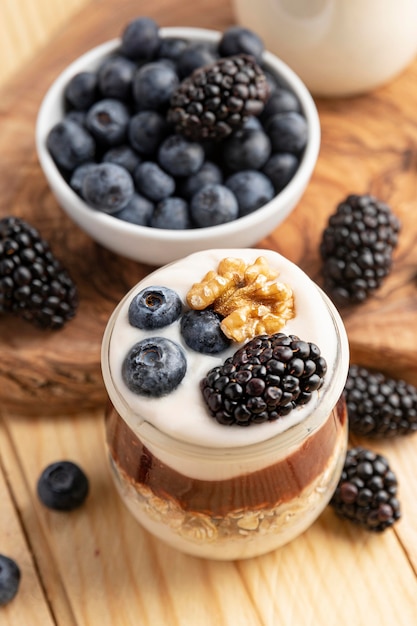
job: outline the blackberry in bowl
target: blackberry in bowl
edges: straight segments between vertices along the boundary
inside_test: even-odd
[[[317,162],[320,140],[320,124],[315,104],[306,87],[290,68],[268,51],[261,51],[259,41],[254,48],[232,36],[235,45],[231,46],[229,33],[186,27],[160,28],[149,18],[139,18],[129,24],[120,36],[91,50],[71,63],[56,79],[43,99],[36,124],[36,141],[39,160],[47,181],[58,202],[76,224],[101,245],[127,258],[158,266],[200,250],[230,246],[250,247],[272,232],[291,212],[304,192]],[[144,48],[143,32],[150,41]]]

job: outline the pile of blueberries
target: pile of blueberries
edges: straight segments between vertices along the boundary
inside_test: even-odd
[[[129,23],[123,31],[118,49],[103,61],[96,71],[82,71],[74,76],[65,87],[65,115],[50,131],[47,138],[47,146],[54,161],[68,184],[94,209],[135,224],[166,229],[182,229],[215,226],[249,214],[270,201],[294,176],[307,141],[307,123],[296,96],[281,79],[268,71],[262,60],[264,48],[262,40],[250,30],[237,26],[231,27],[223,33],[218,43],[188,41],[175,37],[161,37],[159,26],[151,18],[141,17]],[[167,120],[171,97],[182,81],[196,69],[213,63],[220,58],[247,53],[256,59],[268,80],[270,95],[259,117],[250,116],[241,128],[222,141],[191,141],[179,134]]]

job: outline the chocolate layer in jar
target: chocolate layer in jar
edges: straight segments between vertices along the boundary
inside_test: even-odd
[[[183,510],[203,513],[213,516],[226,515],[235,510],[269,508],[296,498],[311,483],[324,472],[335,449],[346,420],[346,409],[344,401],[340,399],[326,421],[319,429],[304,440],[298,449],[276,463],[257,471],[236,476],[226,480],[200,480],[185,475],[173,469],[154,456],[140,440],[114,408],[110,404],[106,417],[106,432],[109,451],[116,465],[133,485],[144,485],[151,489],[156,496],[176,501]]]

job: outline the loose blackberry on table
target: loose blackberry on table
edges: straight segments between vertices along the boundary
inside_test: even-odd
[[[0,313],[11,313],[43,329],[59,329],[75,316],[78,304],[77,289],[68,272],[52,252],[49,245],[35,228],[18,217],[10,216],[0,219]]]
[[[381,532],[393,525],[401,517],[400,504],[397,498],[397,492],[398,484],[397,479],[389,464],[388,460],[383,456],[365,448],[358,446],[347,451],[345,462],[341,477],[330,504],[339,516],[355,523],[370,531]]]
[[[349,369],[344,392],[347,405],[349,420],[349,427],[352,432],[359,435],[371,437],[383,437],[388,438],[417,432],[417,388],[401,379],[395,379],[380,372],[352,364]]]
[[[308,403],[311,399],[313,392],[322,386],[328,365],[315,344],[302,340],[296,336],[277,333],[273,335],[260,335],[249,341],[232,356],[226,359],[223,365],[212,368],[201,381],[201,390],[211,416],[224,425],[236,424],[242,426],[274,420],[289,414],[295,407]]]
[[[387,204],[370,195],[350,195],[336,207],[336,212],[331,215],[322,236],[319,250],[323,261],[322,270],[325,290],[339,306],[362,303],[380,287],[390,272],[393,264],[392,256],[397,245],[400,228],[400,222]]]

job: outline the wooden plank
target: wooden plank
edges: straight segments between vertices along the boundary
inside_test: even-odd
[[[165,624],[169,626],[211,626],[268,626],[297,624],[326,626],[377,623],[410,626],[417,615],[417,578],[396,533],[392,529],[383,534],[372,534],[340,521],[329,508],[311,529],[289,545],[268,555],[239,562],[219,562],[194,558],[179,553],[153,538],[138,525],[119,500],[108,469],[104,445],[104,427],[101,412],[58,417],[54,419],[6,416],[9,439],[20,453],[22,469],[30,494],[31,514],[24,517],[27,532],[39,563],[40,571],[59,625],[71,624],[62,615],[62,604],[52,590],[58,578],[64,588],[69,607],[67,615],[73,614],[76,626],[89,626],[93,623],[123,626]],[[74,460],[84,468],[90,479],[90,493],[83,507],[69,514],[58,513],[45,509],[37,500],[34,491],[37,477],[47,463],[64,458]],[[415,493],[415,482],[406,495],[405,520],[399,524],[413,525],[411,492]],[[46,540],[55,569],[51,569],[42,557],[43,544]],[[412,545],[413,536],[405,534],[406,546]],[[374,622],[366,621],[370,613]],[[22,496],[19,489],[18,503]]]
[[[9,455],[9,441],[5,433],[4,425],[0,416],[0,500],[1,504],[0,527],[0,553],[14,560],[20,568],[21,576],[18,592],[14,599],[5,606],[0,608],[0,621],[3,626],[16,626],[21,623],[33,626],[53,626],[54,622],[50,610],[31,550],[30,544],[28,545],[25,526],[15,505],[15,490],[19,481],[19,477],[13,467],[5,466],[4,461]]]
[[[26,517],[27,529],[51,603],[59,624],[70,625],[69,615],[73,615],[74,624],[81,626],[99,623],[105,626],[172,624],[209,626],[214,618],[218,624],[227,624],[232,606],[236,624],[243,626],[261,626],[256,610],[241,581],[239,573],[233,563],[207,566],[204,561],[187,557],[164,546],[152,538],[134,520],[121,503],[111,480],[104,447],[104,429],[101,413],[89,413],[75,416],[58,416],[54,419],[41,419],[10,416],[7,421],[9,438],[20,452],[23,470],[30,489],[31,515],[36,524]],[[63,458],[70,459],[80,464],[89,476],[91,489],[84,507],[68,514],[49,511],[38,502],[35,493],[36,480],[43,468],[49,463]],[[56,592],[57,579],[63,584],[70,607],[63,616],[62,600]],[[55,568],[53,572],[42,554],[46,540]],[[20,490],[17,494],[18,501],[22,496]]]
[[[12,75],[18,71],[41,47],[47,43],[51,36],[55,35],[66,21],[86,4],[88,0],[46,0],[3,0],[0,4],[0,51],[1,65],[0,86],[5,85]]]
[[[98,247],[65,218],[48,189],[37,162],[34,146],[34,124],[40,100],[56,74],[77,55],[119,33],[127,20],[139,13],[135,1],[94,0],[15,76],[0,93],[0,216],[13,212],[29,219],[53,242],[63,260],[73,271],[82,296],[79,315],[63,332],[45,335],[10,319],[0,319],[0,401],[5,412],[0,434],[2,514],[0,518],[0,537],[24,566],[20,596],[0,614],[6,626],[34,625],[83,626],[100,623],[106,625],[239,626],[389,624],[408,626],[417,622],[416,452],[417,436],[387,442],[363,443],[386,454],[399,479],[403,518],[383,535],[370,534],[337,519],[329,508],[306,534],[281,550],[249,561],[225,563],[195,559],[174,551],[153,538],[136,523],[120,502],[112,483],[105,455],[102,409],[106,400],[98,362],[101,338],[108,316],[121,295],[152,267],[130,263]],[[416,157],[417,61],[395,81],[370,95],[344,100],[317,100],[322,126],[322,147],[317,167],[308,190],[290,218],[259,245],[282,251],[320,283],[319,239],[327,218],[344,195],[369,191],[390,203],[404,223],[392,273],[378,294],[365,305],[343,313],[354,359],[417,382],[417,347],[415,269],[417,262],[416,230],[414,212],[417,200]],[[84,507],[67,515],[48,511],[36,500],[36,479],[46,463],[67,457],[81,464],[91,480],[91,492]],[[139,12],[154,16],[161,25],[190,25],[223,28],[234,20],[230,4],[215,0],[184,1],[160,0],[157,4],[143,0]]]

